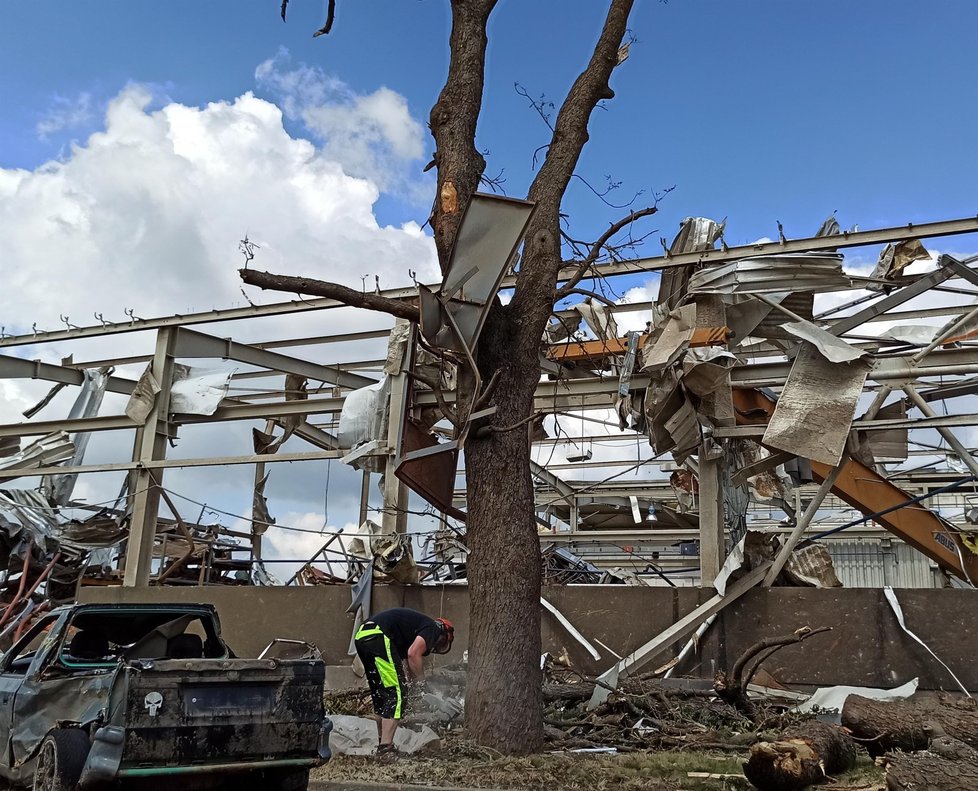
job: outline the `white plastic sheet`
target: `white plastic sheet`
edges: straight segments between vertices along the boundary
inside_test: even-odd
[[[329,746],[333,754],[364,756],[373,754],[378,746],[377,723],[371,719],[346,715],[331,715],[330,719],[334,725],[329,737]],[[408,754],[416,753],[428,746],[439,741],[437,733],[427,726],[421,726],[418,731],[402,726],[397,729],[394,736],[394,744],[400,752]]]

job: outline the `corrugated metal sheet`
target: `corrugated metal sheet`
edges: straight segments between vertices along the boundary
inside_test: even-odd
[[[844,587],[867,587],[878,588],[887,585],[897,588],[932,588],[940,586],[939,577],[931,561],[919,552],[899,541],[885,538],[881,539],[831,539],[824,542],[832,558],[836,572]]]

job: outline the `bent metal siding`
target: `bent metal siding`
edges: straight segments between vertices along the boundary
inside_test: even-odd
[[[842,684],[879,687],[895,686],[918,676],[924,689],[952,689],[954,681],[924,650],[901,631],[880,589],[829,589],[771,588],[753,590],[722,612],[701,643],[699,653],[681,668],[682,674],[711,677],[716,670],[729,666],[749,645],[767,636],[789,634],[802,626],[831,626],[833,631],[780,651],[765,668],[782,683],[800,687]],[[217,605],[227,641],[240,656],[255,656],[274,637],[305,639],[318,645],[325,652],[328,664],[347,664],[352,619],[345,611],[351,600],[348,586],[266,587],[214,587],[174,588],[82,588],[80,600],[107,602],[205,602]],[[599,640],[621,656],[634,650],[711,596],[708,590],[599,585],[549,587],[543,594],[590,641]],[[973,661],[978,642],[978,591],[947,589],[897,590],[908,624],[954,671],[969,689],[978,690],[978,664]],[[393,606],[406,606],[450,618],[456,625],[455,651],[438,661],[457,662],[468,645],[468,592],[465,586],[378,586],[374,588],[374,611]],[[544,650],[556,653],[566,650],[576,667],[586,672],[601,671],[616,659],[601,647],[602,660],[595,662],[548,612],[542,614]],[[650,670],[675,655],[670,651],[647,666]]]

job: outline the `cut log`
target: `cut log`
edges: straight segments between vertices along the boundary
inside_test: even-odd
[[[856,755],[856,744],[840,729],[827,723],[814,720],[786,730],[777,742],[760,742],[751,748],[749,759],[744,765],[744,773],[753,785],[762,791],[795,791],[824,781],[826,777],[846,771],[855,765]]]
[[[914,698],[903,701],[882,702],[851,694],[845,701],[842,712],[842,725],[849,729],[856,741],[864,745],[871,755],[876,756],[893,750],[912,751],[926,749],[928,742],[925,724],[936,723],[950,736],[978,749],[978,705],[974,699],[950,699]]]
[[[967,760],[955,760],[946,758],[931,752],[910,753],[898,753],[887,755],[886,786],[889,791],[975,791],[978,787],[978,762]]]

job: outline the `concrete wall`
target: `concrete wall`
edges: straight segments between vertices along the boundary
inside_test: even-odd
[[[767,636],[789,634],[803,626],[831,626],[833,631],[779,652],[765,667],[783,683],[795,685],[831,685],[894,686],[918,675],[925,689],[955,688],[949,674],[900,629],[880,589],[756,589],[726,609],[704,638],[697,656],[681,668],[687,674],[707,676],[730,664],[750,645]],[[353,618],[344,612],[350,603],[350,588],[335,586],[286,587],[84,588],[82,601],[119,602],[207,602],[218,606],[226,639],[240,656],[255,656],[273,637],[304,639],[319,645],[332,665],[346,663]],[[600,641],[617,653],[625,656],[710,597],[709,592],[694,588],[661,588],[621,586],[562,586],[545,589],[544,596],[596,645],[604,659],[596,663],[550,614],[544,611],[542,633],[544,648],[557,655],[566,650],[576,668],[591,672],[605,668],[616,659],[595,641]],[[978,648],[978,592],[961,590],[899,590],[898,594],[908,624],[955,672],[970,689],[978,691],[978,665],[973,658]],[[456,627],[455,651],[439,661],[457,661],[468,642],[468,590],[461,586],[375,586],[374,611],[402,605],[451,619]],[[659,665],[675,654],[671,653],[654,662]]]

